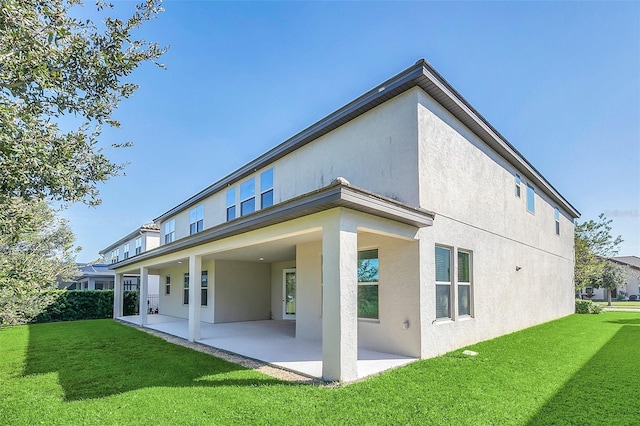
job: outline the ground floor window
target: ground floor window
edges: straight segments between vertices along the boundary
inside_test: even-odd
[[[170,275],[166,275],[165,280],[165,293],[166,295],[170,295],[171,289],[171,279]]]
[[[471,253],[463,250],[458,250],[457,258],[458,262],[457,268],[458,272],[458,315],[463,316],[471,316],[471,284],[472,280],[471,273]]]
[[[202,271],[201,278],[201,305],[203,306],[207,306],[208,302],[208,271],[204,270],[206,271]]]
[[[189,273],[184,273],[183,302],[183,304],[188,305],[189,303]]]
[[[473,295],[472,282],[473,278],[472,267],[472,252],[468,250],[458,249],[454,247],[436,246],[435,251],[436,313],[436,318],[440,319],[449,318],[453,319],[456,315],[455,308],[457,305],[457,317],[472,316],[473,302]],[[454,273],[451,272],[453,267]],[[454,266],[454,258],[456,262]],[[451,291],[455,288],[456,291]]]
[[[379,296],[378,292],[379,284],[379,267],[378,250],[375,249],[358,252],[358,266],[357,270],[358,278],[358,318],[379,319]]]
[[[451,249],[447,247],[437,246],[436,245],[435,252],[436,293],[436,318],[451,318]]]

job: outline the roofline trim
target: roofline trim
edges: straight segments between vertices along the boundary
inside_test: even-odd
[[[293,151],[361,115],[392,98],[414,87],[419,87],[473,132],[485,143],[526,176],[555,202],[573,217],[578,218],[580,214],[544,177],[531,163],[478,112],[424,59],[420,59],[415,64],[382,83],[268,151],[157,217],[153,222],[160,222],[194,205],[209,196],[235,183],[283,157]],[[437,94],[442,94],[455,103],[460,111],[454,111],[435,99]],[[466,118],[470,118],[475,125],[475,129],[464,123]],[[424,79],[436,88],[429,88]]]

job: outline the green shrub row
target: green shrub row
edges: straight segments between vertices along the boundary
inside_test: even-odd
[[[579,314],[598,314],[602,312],[602,307],[590,300],[586,300],[576,299],[575,304],[575,312]]]
[[[86,290],[82,291],[70,290],[53,290],[55,293],[54,301],[31,322],[38,323],[92,319],[109,318],[113,317],[113,290]],[[123,309],[124,315],[133,315],[137,313],[138,295],[137,291],[125,291]]]

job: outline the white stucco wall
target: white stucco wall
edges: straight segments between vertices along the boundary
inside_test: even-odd
[[[433,227],[420,230],[422,328],[422,357],[431,357],[473,343],[570,314],[574,311],[573,270],[573,224],[568,214],[560,209],[560,236],[555,234],[554,204],[536,187],[534,215],[528,212],[526,206],[526,179],[522,174],[521,197],[515,197],[514,169],[422,91],[419,97],[418,114],[419,120],[420,206],[437,212]],[[473,251],[473,318],[448,321],[435,321],[435,276],[434,255],[436,243]]]
[[[409,242],[395,238],[383,236],[365,232],[358,232],[358,250],[378,249],[379,263],[379,320],[360,319],[358,323],[358,343],[360,347],[381,351],[416,357],[420,357],[420,337],[419,274],[420,270],[419,245],[418,241]],[[408,328],[404,328],[404,321],[408,321]]]
[[[236,188],[236,196],[239,202],[240,184],[252,178],[256,179],[256,209],[260,209],[259,202],[260,174],[270,168],[274,168],[274,189],[273,200],[276,204],[326,186],[335,178],[342,176],[352,184],[406,203],[410,205],[417,205],[419,200],[418,185],[418,160],[416,156],[417,132],[416,122],[417,116],[416,104],[419,89],[412,89],[381,105],[333,131],[302,147],[231,186]],[[170,220],[175,219],[175,240],[189,236],[189,212],[195,206],[203,204],[203,229],[211,228],[226,221],[226,192],[229,187],[221,191],[163,221],[161,225],[161,244],[164,244],[165,224]],[[240,215],[239,203],[236,212]]]
[[[271,265],[267,263],[231,261],[218,261],[216,262],[215,287],[215,322],[219,323],[239,321],[264,320],[269,319],[271,308]]]
[[[167,315],[182,318],[188,318],[188,304],[183,304],[184,274],[189,272],[187,261],[180,264],[176,262],[173,266],[160,269],[154,269],[153,272],[157,274],[158,279],[159,307],[159,314]],[[213,297],[215,285],[214,277],[214,273],[217,263],[214,265],[213,261],[202,261],[202,271],[208,271],[208,305],[201,307],[201,321],[212,323],[214,322],[214,314]],[[170,294],[166,295],[166,278],[167,274],[171,277]],[[150,283],[152,275],[149,275]],[[151,286],[149,292],[151,295]]]
[[[322,287],[321,283],[322,273],[322,241],[317,241],[304,244],[299,244],[296,248],[296,291],[297,295],[296,314],[296,337],[302,339],[318,341],[322,341]]]

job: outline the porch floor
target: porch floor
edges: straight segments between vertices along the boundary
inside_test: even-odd
[[[215,324],[201,322],[201,338],[198,343],[227,351],[258,360],[315,378],[322,378],[322,346],[321,342],[295,338],[295,321],[264,320]],[[400,355],[380,352],[358,348],[358,378],[363,378],[396,367],[411,363],[417,359]],[[188,320],[165,315],[148,315],[148,323],[145,327],[186,339],[188,335]],[[140,324],[140,316],[124,316],[117,319],[134,324]]]

